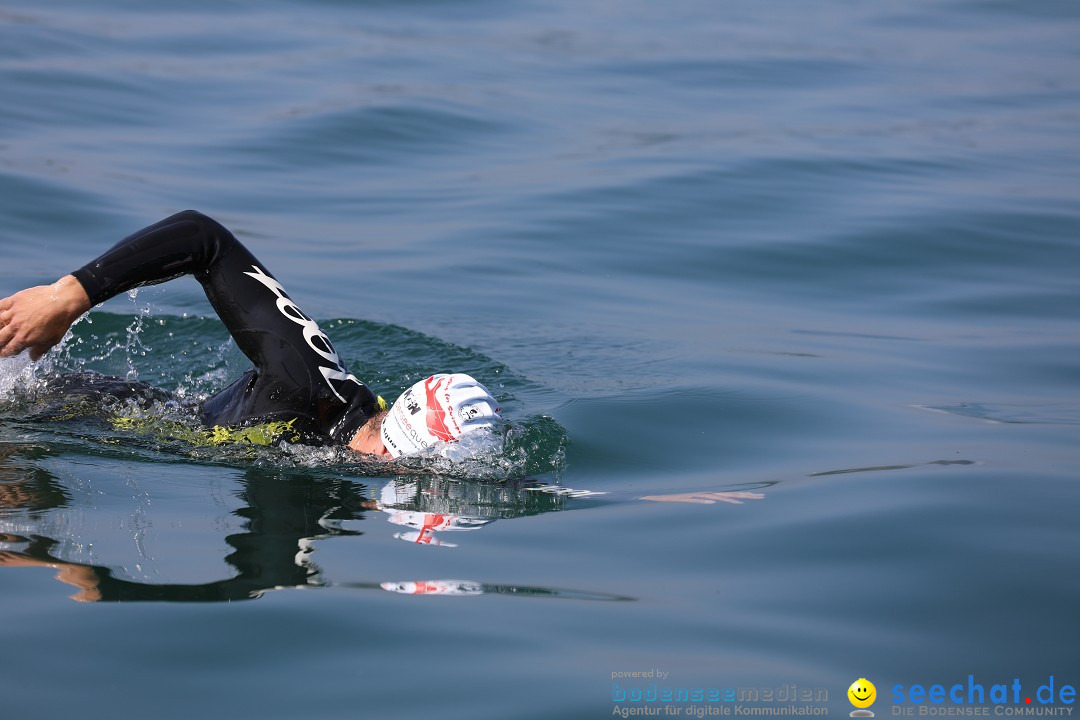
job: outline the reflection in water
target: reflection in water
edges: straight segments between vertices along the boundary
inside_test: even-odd
[[[630,601],[634,598],[609,594],[530,586],[503,585],[485,584],[472,581],[452,580],[427,580],[423,581],[409,581],[385,582],[380,584],[381,589],[396,593],[412,595],[474,595],[489,594],[512,595],[522,597],[538,597],[566,599],[613,601]]]
[[[695,492],[644,496],[639,499],[657,502],[674,502],[694,504],[714,504],[718,502],[737,505],[747,500],[759,500],[764,498],[764,494],[751,491],[703,491]]]
[[[93,532],[91,522],[81,526],[52,516],[67,504],[61,483],[43,468],[27,473],[24,454],[13,468],[9,458],[15,450],[9,445],[1,455],[7,455],[2,478],[4,504],[0,507],[0,566],[49,566],[58,569],[57,578],[80,589],[73,598],[83,601],[167,600],[172,601],[227,601],[254,598],[269,588],[320,585],[319,570],[309,559],[313,541],[325,537],[359,534],[334,526],[339,520],[360,518],[369,502],[362,497],[363,486],[339,479],[253,468],[247,470],[235,496],[244,505],[233,514],[242,519],[242,532],[226,535],[225,541],[232,551],[223,559],[236,571],[234,577],[198,584],[140,582],[123,577],[124,568],[74,562],[64,557],[66,548],[83,548],[103,539],[92,537],[52,536],[67,533]],[[31,496],[35,502],[29,506],[20,499]]]
[[[206,583],[157,583],[126,578],[124,566],[71,561],[64,548],[89,547],[102,538],[79,536],[95,532],[90,525],[66,522],[60,517],[74,505],[62,482],[39,463],[50,454],[42,447],[6,443],[0,444],[0,567],[53,567],[59,580],[79,589],[72,597],[80,601],[229,601],[256,598],[268,590],[336,585],[323,580],[311,557],[315,541],[327,538],[362,534],[345,526],[345,521],[363,521],[367,512],[385,511],[390,522],[411,529],[397,534],[404,540],[438,545],[434,532],[477,529],[497,520],[562,510],[568,495],[544,490],[545,486],[527,482],[494,484],[423,476],[388,482],[376,500],[365,497],[367,487],[351,480],[296,470],[285,471],[254,467],[246,469],[235,496],[242,506],[231,513],[241,519],[240,530],[224,537],[231,551],[223,559],[235,570],[234,576]],[[405,583],[354,583],[335,586],[385,590],[467,595],[492,593],[594,599],[620,599],[575,591],[490,585],[475,581],[436,581]]]
[[[0,444],[0,518],[6,509],[20,509],[30,515],[35,515],[53,508],[65,507],[70,501],[70,497],[49,472],[38,466],[35,461],[45,457],[49,454],[43,447],[32,445],[16,445]]]
[[[456,548],[454,543],[435,537],[436,533],[477,530],[501,518],[520,517],[563,509],[568,498],[602,495],[607,493],[580,491],[529,481],[513,481],[500,483],[468,482],[435,476],[418,476],[396,479],[383,487],[376,508],[386,512],[389,522],[410,529],[395,533],[394,537],[410,543]]]

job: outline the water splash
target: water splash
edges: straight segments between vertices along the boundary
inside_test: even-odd
[[[123,356],[126,360],[128,367],[126,375],[127,379],[133,381],[138,379],[138,370],[135,363],[135,357],[145,357],[152,349],[142,341],[142,332],[146,318],[150,315],[151,309],[149,304],[138,305],[138,311],[135,317],[127,329]],[[132,302],[137,302],[138,288],[134,288],[127,293]]]
[[[13,358],[0,359],[0,401],[14,397],[20,391],[32,384],[35,380],[34,367],[29,358],[29,354],[25,352]]]

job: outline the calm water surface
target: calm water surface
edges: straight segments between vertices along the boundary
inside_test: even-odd
[[[848,685],[863,676],[878,685],[877,716],[897,714],[893,685],[968,683],[1080,684],[1078,605],[1080,412],[1080,6],[1072,2],[639,2],[338,1],[10,2],[0,8],[0,296],[68,273],[132,230],[191,206],[232,227],[334,339],[351,370],[388,398],[432,370],[470,370],[495,391],[518,429],[504,456],[467,469],[420,467],[399,475],[339,451],[206,448],[174,433],[118,426],[101,405],[65,414],[66,400],[36,390],[51,373],[92,371],[148,382],[188,398],[211,393],[247,368],[191,279],[146,289],[98,307],[40,367],[0,360],[0,583],[5,717],[293,717],[602,718],[624,708],[666,706],[618,697],[637,688],[791,688],[813,692],[809,704],[757,699],[749,708],[808,707],[846,718]],[[685,717],[735,705],[707,700],[666,704]]]

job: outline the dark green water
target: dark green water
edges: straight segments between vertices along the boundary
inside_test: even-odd
[[[0,634],[5,649],[3,717],[599,718],[638,708],[685,717],[745,708],[807,708],[846,718],[848,685],[860,677],[877,684],[876,716],[980,708],[989,716],[1075,709],[1059,691],[1080,684],[1078,605],[1080,412],[1080,6],[1072,2],[637,2],[127,2],[12,2],[0,7],[0,296],[67,274],[129,232],[185,207],[205,211],[233,229],[331,336],[352,371],[389,399],[429,371],[468,370],[492,388],[516,427],[504,455],[467,468],[413,467],[399,474],[340,450],[218,448],[111,422],[115,406],[65,414],[74,399],[42,390],[56,373],[93,371],[153,384],[193,402],[247,369],[190,278],[112,300],[77,325],[67,342],[35,369],[24,357],[0,362]],[[1021,684],[1018,703],[912,703],[910,686],[969,684]],[[649,701],[652,687],[755,690],[757,700]],[[190,421],[180,402],[118,409]],[[1053,677],[1055,700],[1044,704],[1037,690]]]

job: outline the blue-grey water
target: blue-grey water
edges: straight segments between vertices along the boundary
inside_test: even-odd
[[[1080,4],[1068,0],[752,1],[233,0],[229,1],[4,0],[0,15],[0,296],[67,274],[128,233],[180,209],[197,208],[232,228],[330,335],[353,371],[389,399],[428,371],[469,370],[496,392],[517,429],[504,456],[462,471],[427,467],[396,474],[344,452],[207,447],[177,434],[112,423],[101,406],[80,414],[34,390],[56,373],[93,371],[146,382],[197,399],[247,369],[192,279],[140,290],[97,307],[41,365],[0,360],[0,638],[4,651],[0,713],[5,718],[109,717],[212,718],[600,718],[635,709],[698,717],[743,709],[803,708],[845,718],[848,686],[860,677],[877,684],[877,717],[936,710],[1073,710],[1061,687],[1080,684],[1080,482]],[[920,704],[893,688],[1011,685],[1036,702]],[[778,689],[770,697],[650,699],[651,690]],[[1035,691],[1050,681],[1057,696],[1046,705]]]

